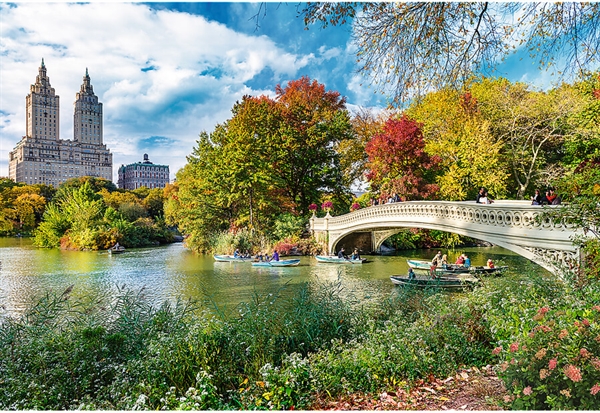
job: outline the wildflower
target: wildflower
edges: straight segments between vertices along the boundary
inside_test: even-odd
[[[550,370],[554,370],[556,368],[557,364],[557,360],[555,359],[551,359],[548,366]]]
[[[501,353],[503,349],[503,348],[504,347],[500,346],[493,349],[492,354],[496,355]]]
[[[541,327],[540,325],[540,329],[545,332],[549,332],[551,331],[551,327],[550,327],[546,325],[542,325]]]
[[[503,362],[505,363],[502,363],[500,367],[501,371],[501,372],[505,372],[508,368],[509,366],[507,362]]]
[[[591,308],[593,309],[600,312],[600,305],[596,305]]]
[[[532,390],[531,386],[528,386],[523,389],[523,394],[528,396],[532,394]]]
[[[589,320],[585,319],[584,320],[583,318],[582,323],[585,327],[589,327],[590,325],[590,324]]]
[[[535,357],[539,360],[540,360],[546,356],[546,352],[547,352],[545,348],[543,348],[536,352]]]
[[[598,383],[597,383],[590,389],[590,393],[593,395],[595,395],[600,392],[600,384]]]
[[[600,359],[596,357],[594,357],[591,361],[591,363],[596,370],[600,370]]]
[[[563,339],[568,336],[568,331],[565,329],[563,329],[559,334],[558,338],[562,340]]]
[[[542,379],[542,380],[546,378],[550,375],[549,371],[546,369],[541,369],[539,373],[540,379]]]
[[[519,345],[519,344],[515,342],[510,345],[510,350],[511,352],[515,352],[518,351]]]
[[[571,397],[570,390],[568,389],[563,389],[565,390],[561,390],[560,393],[564,395],[565,397],[569,398]]]
[[[512,401],[512,397],[509,395],[505,395],[503,398],[505,403],[510,403]]]
[[[580,351],[580,355],[584,358],[590,357],[592,354],[587,349],[583,348]]]
[[[564,368],[564,372],[566,376],[574,382],[580,382],[582,378],[580,369],[573,365],[569,365]]]
[[[547,307],[543,307],[539,309],[537,313],[533,318],[534,321],[540,321],[549,310],[549,308]]]
[[[532,331],[527,335],[531,338],[533,338],[535,336],[535,332],[533,331]]]

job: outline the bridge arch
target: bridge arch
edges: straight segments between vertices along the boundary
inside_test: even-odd
[[[477,204],[472,201],[462,202],[440,201],[413,201],[374,206],[336,217],[328,215],[323,218],[312,217],[311,222],[311,229],[316,236],[326,240],[330,254],[334,250],[339,241],[352,232],[371,232],[373,250],[377,250],[385,239],[404,228],[419,228],[445,231],[489,242],[514,252],[530,260],[555,273],[561,265],[571,266],[579,261],[579,252],[571,240],[577,233],[576,229],[561,223],[557,224],[549,221],[541,222],[537,219],[543,209],[539,206],[532,206],[528,201],[498,201],[490,205]]]

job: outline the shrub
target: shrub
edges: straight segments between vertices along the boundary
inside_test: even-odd
[[[515,337],[513,342],[495,350],[502,360],[500,373],[513,395],[512,407],[516,409],[574,409],[595,410],[600,404],[600,348],[600,305],[556,310],[544,306],[532,317],[533,327],[525,331],[526,335]]]

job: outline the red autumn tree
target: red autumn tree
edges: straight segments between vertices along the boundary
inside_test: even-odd
[[[396,193],[405,200],[433,199],[439,188],[436,184],[433,184],[440,159],[437,155],[431,156],[424,151],[425,144],[420,124],[404,115],[399,119],[390,118],[385,124],[383,133],[373,136],[365,148],[368,158],[366,179],[370,182],[372,192],[380,191],[381,196],[387,197]]]

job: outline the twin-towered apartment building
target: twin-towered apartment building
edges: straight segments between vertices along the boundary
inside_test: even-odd
[[[9,154],[9,179],[28,184],[44,184],[57,186],[71,178],[85,176],[101,177],[112,181],[113,169],[113,155],[103,142],[103,108],[93,90],[87,68],[81,86],[74,103],[74,133],[73,140],[60,140],[60,114],[59,97],[51,86],[43,58],[36,81],[30,88],[30,92],[26,98],[26,134]],[[169,167],[165,165],[153,165],[144,154],[144,162],[119,167],[119,188],[133,189],[145,186],[149,188],[163,188],[169,181]],[[131,173],[121,173],[122,169]]]

